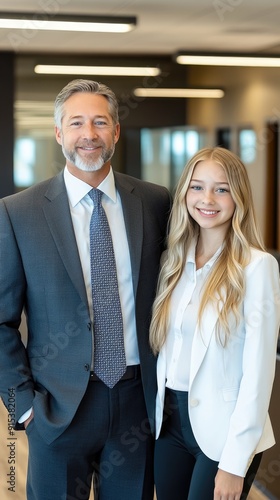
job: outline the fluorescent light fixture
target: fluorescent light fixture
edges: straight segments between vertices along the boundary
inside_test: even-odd
[[[181,88],[135,88],[134,91],[134,95],[140,97],[168,98],[222,98],[224,95],[224,91],[220,89],[205,89],[187,88],[189,89]]]
[[[9,29],[28,29],[47,30],[70,31],[124,33],[132,30],[136,25],[136,17],[103,16],[81,15],[75,15],[49,14],[46,12],[38,12],[37,13],[19,12],[20,13],[0,12],[0,28]]]
[[[54,107],[53,101],[38,101],[20,100],[16,100],[14,106],[15,110],[19,112],[28,112],[28,114],[31,110],[32,112],[36,111],[41,117],[43,113],[50,113],[51,117],[52,115],[53,117]]]
[[[156,67],[134,67],[94,66],[81,66],[53,65],[39,65],[41,64],[35,66],[34,71],[38,74],[82,75],[95,75],[118,76],[150,76],[150,77],[159,75],[162,71]]]
[[[235,55],[196,55],[179,53],[176,57],[176,62],[180,64],[187,65],[196,65],[219,66],[229,66],[252,67],[280,67],[280,58],[278,57],[257,56]]]

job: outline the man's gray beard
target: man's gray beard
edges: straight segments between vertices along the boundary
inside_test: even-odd
[[[63,154],[67,160],[73,164],[79,169],[86,172],[92,172],[100,170],[104,164],[112,158],[115,148],[114,143],[111,148],[103,150],[99,158],[94,162],[84,162],[76,151],[67,151],[62,144],[62,150]]]

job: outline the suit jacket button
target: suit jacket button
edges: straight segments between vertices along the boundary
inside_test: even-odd
[[[91,322],[87,323],[87,327],[90,332],[91,328],[91,323],[89,323]]]
[[[197,399],[192,399],[190,402],[190,406],[193,407],[195,407],[199,405],[199,400]]]
[[[89,371],[90,366],[88,365],[90,364],[85,364],[84,367],[85,371]]]

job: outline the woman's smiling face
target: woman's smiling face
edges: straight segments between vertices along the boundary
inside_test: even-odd
[[[195,220],[202,230],[210,230],[219,229],[219,232],[224,229],[224,236],[225,236],[235,210],[235,204],[231,195],[228,182],[223,167],[216,162],[211,160],[203,160],[198,162],[194,169],[192,177],[188,189],[186,197],[187,208],[190,215]]]

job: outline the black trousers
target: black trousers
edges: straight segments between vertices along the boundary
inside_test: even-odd
[[[157,500],[171,500],[175,498],[178,500],[213,500],[214,486],[214,482],[218,469],[218,463],[210,459],[202,452],[197,443],[193,434],[188,414],[188,392],[174,391],[167,388],[165,400],[165,411],[161,433],[155,445],[155,477]],[[246,499],[260,463],[262,455],[261,453],[255,456],[245,478],[243,491],[241,496],[241,500]],[[207,425],[207,416],[205,420],[205,425]]]
[[[111,390],[100,381],[90,381],[87,390],[74,418],[65,432],[49,445],[44,440],[42,436],[44,430],[36,427],[36,416],[28,426],[26,431],[29,445],[27,500],[88,500],[93,480],[96,500],[152,500],[154,488],[153,471],[153,456],[154,440],[151,435],[145,407],[141,376],[134,379],[121,381]]]

